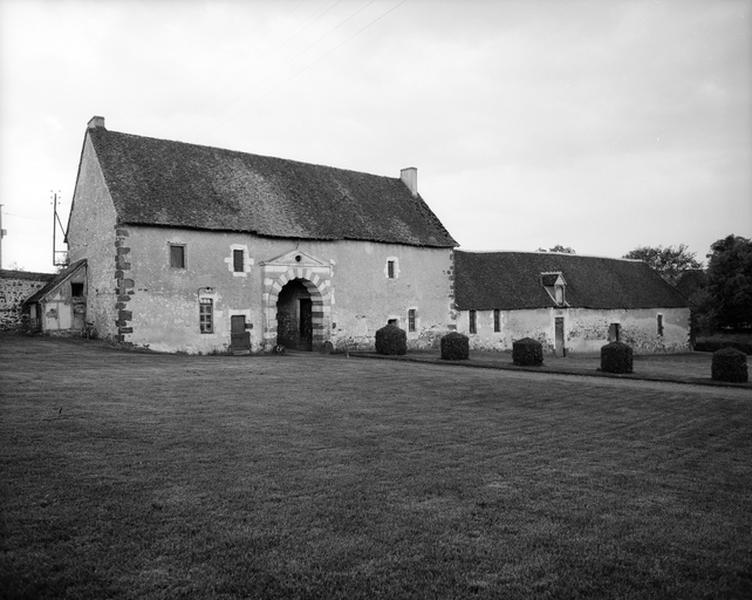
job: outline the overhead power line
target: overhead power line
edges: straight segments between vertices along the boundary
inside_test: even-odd
[[[309,50],[336,30],[376,1],[377,0],[370,0],[338,23],[333,27],[300,51],[291,56],[292,59],[296,58]]]
[[[407,2],[407,0],[400,0],[399,2],[375,18],[359,29],[353,34],[345,39],[341,42],[323,53],[319,56],[295,72],[289,77],[281,81],[267,92],[263,97],[270,95],[273,90],[279,87],[283,84],[293,80],[300,76],[304,72],[341,47],[352,40],[383,19],[391,13]]]
[[[341,2],[341,0],[334,0],[334,1],[314,15],[305,20],[298,29],[289,36],[282,41],[280,45],[284,46],[291,40],[303,31],[309,24],[313,24],[320,18]]]

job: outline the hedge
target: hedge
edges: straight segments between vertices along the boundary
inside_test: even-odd
[[[457,332],[451,332],[441,338],[440,344],[441,348],[441,358],[445,360],[464,360],[469,358],[469,338],[466,336]]]
[[[726,347],[714,352],[712,357],[711,374],[713,380],[740,383],[744,383],[748,381],[748,370],[745,353],[734,348]]]
[[[394,325],[389,324],[376,331],[375,338],[375,348],[378,353],[386,355],[403,355],[407,353],[406,332]]]
[[[536,340],[529,338],[524,338],[513,342],[513,360],[514,364],[524,366],[539,366],[543,364],[543,359],[542,344]]]
[[[601,347],[601,371],[613,373],[633,373],[633,352],[631,347],[621,342],[612,342]]]

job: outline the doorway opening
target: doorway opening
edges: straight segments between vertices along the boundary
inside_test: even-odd
[[[284,285],[279,293],[277,303],[277,344],[293,349],[312,351],[313,331],[313,315],[311,294],[300,279],[293,279]]]
[[[564,317],[555,317],[555,354],[560,357],[566,356],[565,338],[564,321]]]
[[[250,337],[250,333],[247,329],[246,319],[245,315],[231,315],[231,351],[234,353],[250,353],[251,348]]]

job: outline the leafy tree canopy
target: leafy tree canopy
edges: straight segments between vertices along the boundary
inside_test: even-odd
[[[708,256],[709,261],[705,288],[700,309],[710,324],[716,327],[729,327],[737,329],[752,327],[752,240],[732,234],[715,242],[711,247],[712,252]]]
[[[564,246],[560,244],[558,244],[546,250],[545,248],[538,248],[538,252],[554,252],[570,254],[576,254],[576,252],[573,248]]]
[[[703,266],[695,258],[695,253],[691,252],[685,244],[679,244],[678,246],[656,247],[645,246],[636,248],[627,253],[623,258],[642,260],[650,266],[666,281],[675,285],[682,273],[689,270],[699,269]]]

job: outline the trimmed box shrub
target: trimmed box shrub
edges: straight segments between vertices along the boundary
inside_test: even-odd
[[[613,373],[633,373],[633,352],[631,347],[624,343],[620,342],[612,342],[601,347],[601,371]]]
[[[386,355],[403,355],[407,353],[406,335],[405,331],[394,325],[389,324],[376,331],[375,338],[375,348],[378,353]]]
[[[531,338],[524,338],[513,342],[513,362],[515,365],[528,366],[540,366],[543,362],[543,352],[541,343]]]
[[[745,353],[732,347],[725,347],[714,352],[712,356],[711,374],[713,380],[738,383],[744,383],[748,381],[748,370]]]
[[[455,332],[451,332],[441,338],[440,344],[441,350],[441,358],[445,360],[465,360],[469,358],[469,338],[461,333]]]

